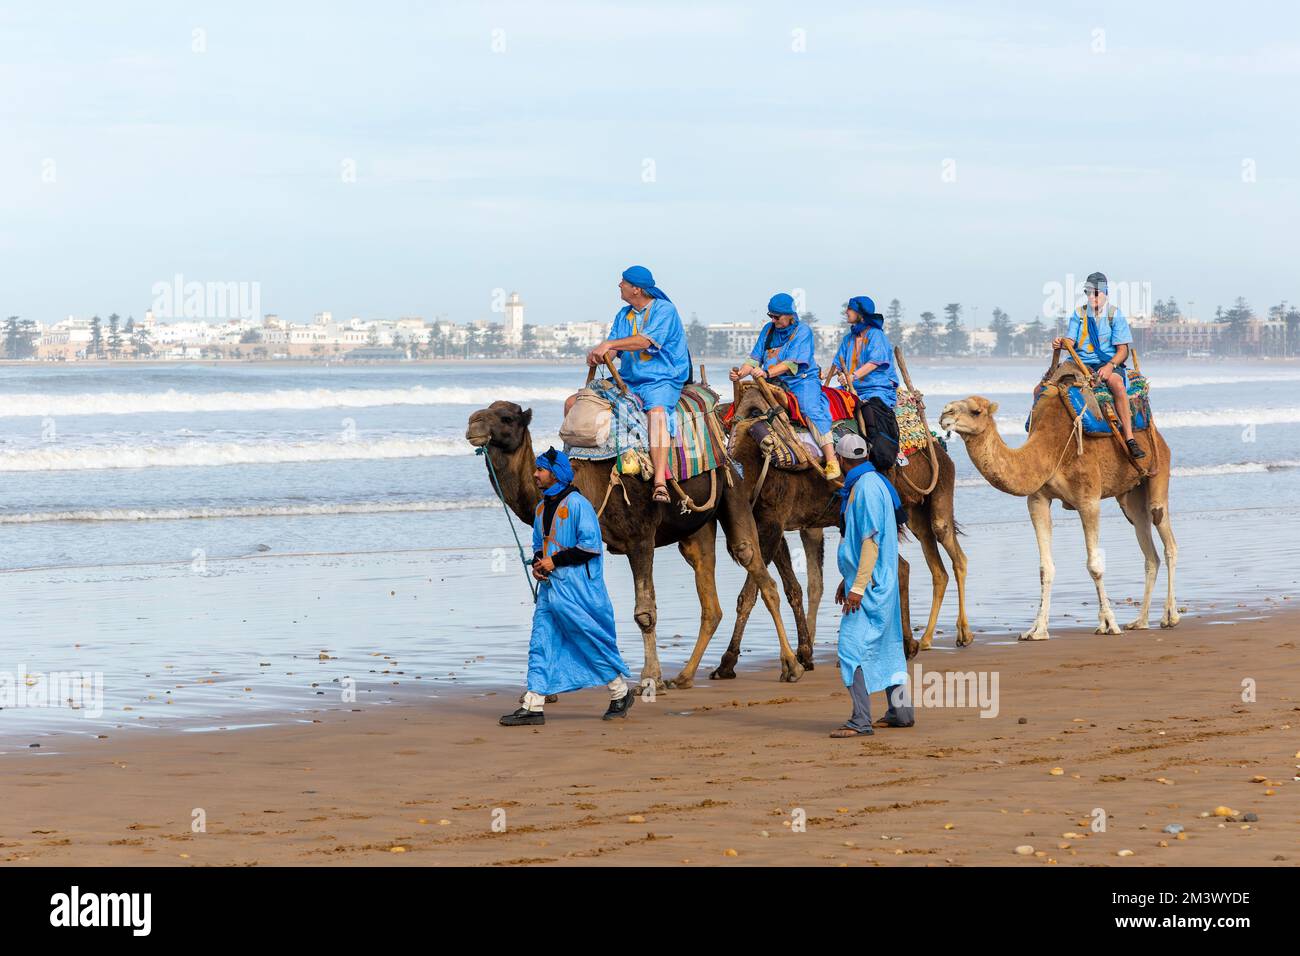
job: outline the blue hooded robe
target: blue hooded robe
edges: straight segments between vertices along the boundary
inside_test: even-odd
[[[898,572],[898,545],[895,498],[888,481],[868,463],[853,468],[845,478],[843,514],[844,528],[837,554],[838,567],[848,591],[857,575],[864,538],[874,538],[880,551],[869,583],[857,612],[841,615],[837,653],[845,686],[852,686],[855,670],[860,666],[868,693],[906,682],[906,663],[903,650]]]
[[[617,646],[614,614],[603,576],[603,547],[600,527],[594,507],[570,484],[574,474],[564,453],[549,451],[537,461],[537,466],[551,471],[557,479],[537,505],[533,529],[533,550],[547,557],[570,548],[577,548],[595,555],[583,564],[557,566],[539,586],[529,647],[527,689],[538,694],[557,694],[608,683],[618,676],[631,677]],[[564,495],[555,510],[549,532],[543,526],[546,497]]]
[[[829,405],[821,387],[821,372],[815,356],[815,340],[811,328],[799,321],[790,295],[782,293],[772,297],[767,308],[770,313],[795,315],[795,321],[783,329],[776,327],[774,321],[770,321],[762,328],[749,358],[766,370],[783,362],[795,362],[799,368],[796,373],[785,372],[769,380],[794,394],[804,416],[822,435],[826,440],[830,440],[832,423]]]
[[[884,329],[884,317],[874,311],[874,304],[869,297],[861,296],[850,300],[849,307],[866,317],[853,325],[840,344],[832,364],[845,371],[851,380],[854,373],[867,363],[874,363],[878,366],[864,378],[852,382],[852,388],[863,402],[878,396],[890,410],[896,407],[898,382],[893,366],[893,347]]]
[[[651,340],[651,347],[637,352],[624,351],[619,353],[620,374],[630,390],[637,394],[646,410],[656,407],[665,408],[669,436],[676,437],[675,410],[682,388],[690,377],[691,365],[685,330],[675,307],[665,294],[654,285],[651,273],[643,267],[635,266],[623,272],[623,278],[653,298],[650,304],[640,313],[634,312],[630,306],[624,306],[616,315],[609,335],[609,339],[618,339],[640,334]]]

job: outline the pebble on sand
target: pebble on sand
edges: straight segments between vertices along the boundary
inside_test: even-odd
[[[735,849],[729,848],[724,851],[724,855],[728,857],[737,857],[738,853]]]
[[[1014,852],[1019,855],[1026,856],[1030,856],[1034,854],[1034,847],[1030,845],[1021,845],[1016,847]]]
[[[1063,768],[1057,767],[1053,767],[1049,772],[1050,775],[1056,776],[1060,776],[1064,774]]]
[[[1213,815],[1216,817],[1235,817],[1239,815],[1237,811],[1226,806],[1221,806],[1214,808]]]
[[[1184,828],[1181,824],[1175,824],[1169,824],[1162,828],[1164,833],[1177,834],[1183,832]]]
[[[625,821],[629,823],[636,824],[645,823],[645,818],[641,815],[629,815]]]

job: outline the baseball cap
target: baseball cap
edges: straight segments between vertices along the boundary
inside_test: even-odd
[[[850,433],[842,436],[837,442],[835,448],[836,453],[847,460],[865,460],[868,456],[869,448],[868,444],[861,436]]]

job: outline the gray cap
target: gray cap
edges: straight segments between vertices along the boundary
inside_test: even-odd
[[[863,438],[856,434],[849,433],[842,436],[836,443],[835,450],[838,455],[848,460],[864,460],[868,457],[869,445]]]

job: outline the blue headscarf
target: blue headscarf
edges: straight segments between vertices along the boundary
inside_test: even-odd
[[[569,459],[564,452],[552,447],[536,459],[535,467],[551,472],[556,479],[556,483],[549,487],[544,494],[549,495],[557,494],[566,486],[574,481],[574,473]]]
[[[653,276],[648,268],[641,266],[631,266],[622,273],[622,278],[634,286],[638,287],[647,295],[655,299],[661,299],[672,302],[666,294],[655,286]]]
[[[770,313],[784,315],[792,315],[798,318],[798,314],[795,307],[793,297],[786,293],[778,293],[769,300],[767,311]]]
[[[848,301],[848,308],[856,312],[862,317],[860,321],[854,323],[851,328],[856,336],[869,327],[883,328],[884,322],[884,316],[876,312],[873,299],[868,296],[855,296]]]
[[[897,524],[901,528],[907,521],[907,512],[903,507],[899,494],[894,486],[885,475],[877,470],[869,459],[851,469],[844,477],[843,487],[836,493],[841,497],[840,508],[841,520],[847,508],[851,491],[855,484],[865,475],[869,473],[875,473],[884,484],[889,492]]]

